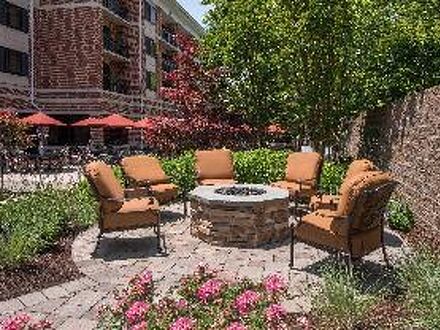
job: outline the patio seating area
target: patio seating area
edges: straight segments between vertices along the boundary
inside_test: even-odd
[[[111,300],[112,289],[124,287],[130,278],[144,269],[153,270],[159,295],[163,296],[171,289],[177,285],[181,276],[190,272],[202,263],[222,271],[227,278],[246,277],[257,280],[271,273],[279,273],[287,279],[292,299],[283,303],[290,312],[301,312],[310,310],[310,303],[307,293],[310,287],[320,281],[318,274],[319,267],[324,264],[329,257],[328,253],[303,243],[295,244],[296,253],[295,269],[291,269],[288,264],[289,248],[289,239],[251,249],[213,246],[204,242],[190,234],[190,218],[184,218],[182,204],[172,204],[161,209],[163,225],[162,230],[167,238],[168,256],[158,255],[156,251],[156,240],[151,234],[151,229],[140,229],[132,231],[108,233],[98,242],[99,227],[95,226],[78,236],[74,243],[72,253],[75,263],[85,276],[81,279],[56,286],[7,301],[0,302],[0,309],[4,315],[19,311],[24,311],[53,320],[57,329],[92,328],[96,325],[96,314],[100,305]],[[405,255],[407,247],[396,233],[387,231],[385,235],[385,241],[388,247],[390,259],[394,262]],[[380,251],[376,251],[365,258],[365,267],[375,269],[384,267],[383,259]]]

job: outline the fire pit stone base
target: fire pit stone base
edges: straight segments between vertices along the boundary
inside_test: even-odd
[[[191,234],[212,245],[251,248],[271,242],[284,240],[289,234],[289,226],[288,193],[280,189],[263,186],[258,186],[259,189],[264,189],[266,193],[255,196],[223,196],[210,190],[211,187],[198,187],[191,195]]]

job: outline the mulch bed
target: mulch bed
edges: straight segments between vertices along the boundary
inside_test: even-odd
[[[421,223],[417,223],[414,227],[410,232],[405,235],[405,239],[413,246],[419,246],[423,245],[430,248],[434,251],[440,251],[440,237],[435,231],[428,228]]]
[[[55,245],[41,254],[31,261],[12,269],[0,269],[0,301],[5,300],[36,291],[79,278],[83,276],[78,270],[71,257],[71,246],[75,237],[78,233],[72,231],[62,236]]]

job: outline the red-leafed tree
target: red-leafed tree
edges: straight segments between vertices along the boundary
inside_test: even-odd
[[[169,115],[152,118],[154,124],[151,129],[147,130],[145,136],[147,144],[155,150],[164,153],[177,153],[183,150],[219,147],[240,148],[245,147],[256,142],[254,131],[250,126],[245,124],[240,118],[228,114],[218,96],[217,90],[225,77],[221,69],[206,69],[197,57],[199,49],[196,41],[180,33],[175,37],[181,51],[175,53],[173,60],[175,64],[175,69],[165,75],[166,87],[161,88],[161,95],[163,99],[175,105],[178,111],[176,115],[170,116]]]

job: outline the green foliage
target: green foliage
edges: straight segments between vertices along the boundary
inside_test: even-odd
[[[339,190],[344,178],[347,169],[347,165],[343,163],[329,162],[325,162],[323,165],[320,181],[320,187],[321,191],[330,194],[336,194]]]
[[[188,192],[195,188],[196,182],[196,176],[194,168],[195,159],[193,152],[186,152],[180,156],[174,158],[162,160],[162,165],[165,172],[171,179],[171,181],[179,187],[181,193]]]
[[[410,319],[410,328],[423,329],[440,329],[440,261],[437,255],[432,252],[426,250],[418,252],[405,261],[398,269],[401,281],[405,294],[402,300],[409,313]]]
[[[387,205],[388,217],[388,221],[391,228],[405,232],[409,232],[413,228],[414,224],[414,216],[408,204],[403,201],[395,199],[391,199]]]
[[[345,134],[348,121],[360,112],[386,105],[410,92],[440,84],[440,17],[438,13],[440,0],[422,1],[360,1],[352,0],[330,1],[314,0],[310,1],[204,0],[205,4],[214,5],[207,17],[207,32],[203,39],[203,60],[212,67],[223,67],[229,76],[221,87],[222,98],[230,111],[241,113],[258,126],[273,122],[281,123],[294,134],[304,137],[310,137],[315,142],[332,143],[341,139],[341,134]]]
[[[287,151],[275,151],[267,149],[258,149],[251,151],[247,151],[235,152],[233,157],[234,161],[235,177],[238,182],[243,183],[267,184],[273,182],[283,179],[285,171],[287,155]]]
[[[316,318],[319,328],[326,329],[352,329],[362,322],[363,318],[376,302],[378,298],[372,293],[364,291],[361,284],[360,274],[350,273],[347,268],[340,265],[328,265],[323,268],[321,276],[323,281],[317,292],[315,292],[312,298],[312,315]]]
[[[72,227],[85,227],[95,222],[97,215],[96,203],[91,196],[88,186],[81,182],[79,185],[67,190],[59,190],[48,188],[20,197],[15,200],[10,200],[0,205],[0,267],[10,267],[29,260],[42,250],[54,243],[63,232]]]

